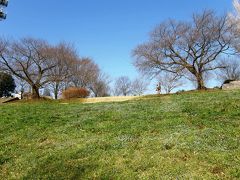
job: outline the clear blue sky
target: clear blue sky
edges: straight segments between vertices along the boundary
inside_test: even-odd
[[[60,41],[69,41],[75,44],[78,50],[80,55],[92,57],[108,75],[114,78],[122,75],[126,75],[133,78],[138,75],[132,64],[131,52],[138,44],[148,40],[148,34],[156,25],[169,18],[180,19],[182,20],[191,18],[192,13],[196,12],[200,12],[205,9],[213,9],[219,13],[229,12],[232,8],[232,4],[231,0],[73,0],[69,1],[59,0],[10,0],[7,10],[8,16],[6,21],[0,22],[0,34],[8,37],[19,38],[28,36],[45,39],[52,43],[56,43]]]

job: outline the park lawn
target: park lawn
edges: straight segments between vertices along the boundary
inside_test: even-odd
[[[214,91],[212,92],[195,92],[163,96],[150,96],[124,102],[83,104],[76,100],[67,102],[52,101],[30,102],[21,102],[4,105],[0,105],[0,179],[240,179],[240,91]]]

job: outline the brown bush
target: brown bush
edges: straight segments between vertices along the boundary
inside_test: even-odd
[[[79,98],[84,98],[88,97],[90,93],[87,89],[83,88],[78,88],[72,87],[70,88],[66,89],[68,90],[63,91],[62,95],[64,99]]]

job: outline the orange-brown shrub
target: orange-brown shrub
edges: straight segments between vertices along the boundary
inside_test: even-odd
[[[88,97],[90,93],[87,89],[83,88],[80,88],[72,87],[70,88],[66,89],[68,90],[63,91],[62,95],[64,99],[79,98],[84,98]]]

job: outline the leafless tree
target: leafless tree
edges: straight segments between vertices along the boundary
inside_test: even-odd
[[[186,75],[191,74],[195,79],[198,85],[197,89],[205,89],[204,75],[211,71],[221,68],[216,62],[222,54],[230,52],[233,39],[230,32],[232,31],[233,25],[227,21],[227,16],[216,16],[214,12],[210,11],[205,11],[201,14],[194,14],[192,22],[179,22],[172,20],[164,22],[153,31],[150,41],[137,47],[134,51],[133,54],[136,58],[134,63],[138,70],[144,73],[147,73],[151,75],[157,75],[163,72],[167,72]]]
[[[70,79],[70,83],[71,81],[75,87],[81,87],[88,88],[90,84],[96,80],[97,79],[100,72],[100,70],[98,66],[92,59],[88,58],[82,58],[77,61],[76,60],[74,65],[73,66],[73,70],[72,68],[73,75]]]
[[[234,10],[231,14],[230,12],[228,16],[229,23],[233,24],[235,25],[233,31],[232,30],[232,34],[234,37],[234,45],[235,49],[239,52],[238,53],[240,52],[240,48],[239,44],[240,38],[239,39],[240,35],[240,1],[238,0],[233,0],[233,4]]]
[[[45,87],[43,91],[43,96],[46,97],[51,97],[51,90],[47,87]]]
[[[122,76],[118,78],[115,83],[114,90],[114,94],[118,96],[122,95],[125,96],[130,95],[132,92],[132,87],[131,89],[132,84],[130,79],[128,79],[130,78],[126,76]]]
[[[183,85],[181,78],[181,76],[176,75],[178,74],[172,73],[165,73],[163,74],[162,74],[158,77],[158,81],[161,87],[161,89],[165,91],[165,93],[169,94],[170,93],[175,89]]]
[[[15,78],[16,86],[17,84],[16,90],[18,94],[19,92],[22,100],[23,98],[23,96],[25,92],[26,92],[29,87],[28,88],[28,83],[24,80],[19,78]]]
[[[25,38],[17,41],[10,42],[1,38],[0,43],[0,64],[3,68],[11,73],[15,76],[26,81],[31,86],[32,90],[32,98],[40,98],[39,89],[50,81],[50,79],[48,75],[48,71],[55,67],[56,63],[52,59],[50,55],[49,50],[51,49],[49,44],[42,40],[29,38]]]
[[[221,66],[225,66],[225,68],[222,68],[217,71],[217,76],[220,81],[223,82],[227,80],[231,80],[235,81],[236,80],[240,80],[240,61],[237,59],[224,59],[220,61],[221,65]]]
[[[95,79],[90,85],[89,83],[89,88],[92,92],[95,97],[102,97],[109,96],[110,94],[110,89],[109,85],[111,81],[110,80],[109,76],[103,73],[99,73],[97,79]]]
[[[109,86],[110,80],[108,76],[102,72],[97,64],[90,58],[80,58],[77,62],[76,60],[73,66],[72,70],[73,74],[70,78],[70,84],[72,84],[76,87],[82,87],[87,89],[96,97],[100,97],[109,95]]]
[[[78,58],[78,56],[74,47],[70,44],[65,43],[61,43],[57,45],[58,46],[52,48],[52,55],[57,64],[56,65],[54,68],[50,69],[49,74],[50,80],[49,84],[54,94],[54,98],[57,99],[60,91],[63,90],[66,80],[72,76],[73,75],[72,70],[74,65]]]
[[[236,24],[237,27],[240,32],[240,1],[238,0],[233,0],[233,2],[234,12],[230,13],[229,14],[229,19],[232,23]]]
[[[145,79],[141,78],[137,78],[132,82],[131,89],[131,93],[134,95],[139,95],[137,96],[143,95],[145,91],[147,91],[149,83],[149,81],[148,83]]]

